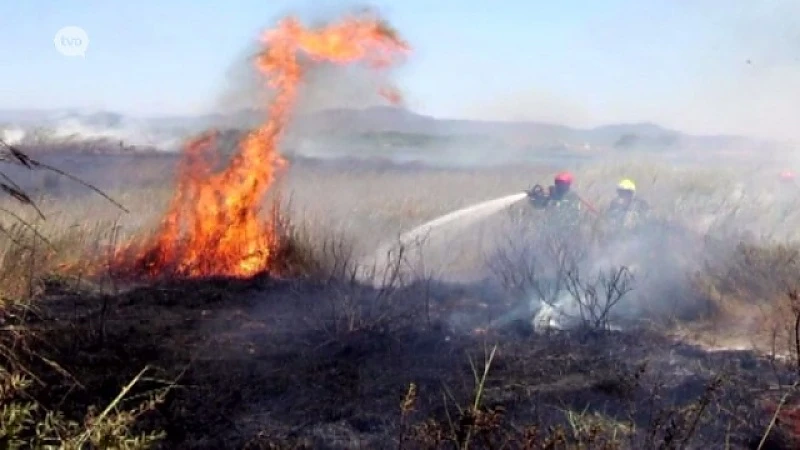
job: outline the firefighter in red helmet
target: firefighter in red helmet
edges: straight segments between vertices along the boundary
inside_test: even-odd
[[[528,192],[531,203],[536,209],[562,208],[566,207],[571,209],[580,210],[581,206],[580,198],[570,189],[573,182],[573,175],[569,172],[565,171],[557,174],[554,178],[554,184],[548,187],[548,191],[545,193],[543,188],[538,185]]]
[[[796,176],[794,172],[790,170],[785,170],[781,172],[780,171],[779,177],[780,181],[786,184],[791,184],[795,182]]]

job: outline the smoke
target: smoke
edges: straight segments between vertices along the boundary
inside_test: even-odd
[[[0,129],[0,133],[5,141],[11,144],[71,144],[85,142],[104,142],[110,145],[125,147],[135,146],[166,151],[172,151],[177,150],[184,136],[182,133],[170,130],[160,130],[144,123],[137,123],[133,120],[109,121],[90,115],[72,115],[68,117],[47,120],[37,125],[11,125],[4,129]]]
[[[796,198],[799,186],[780,181],[771,167],[759,168],[728,166],[705,169],[696,165],[674,167],[649,159],[637,165],[604,163],[584,167],[577,172],[576,191],[596,207],[600,216],[587,216],[576,229],[564,226],[550,217],[551,212],[533,211],[526,202],[478,222],[467,216],[458,224],[445,224],[435,233],[426,234],[424,248],[409,256],[409,265],[417,273],[435,273],[437,281],[459,283],[474,294],[487,293],[488,310],[473,316],[463,309],[453,310],[451,322],[455,328],[468,329],[487,326],[500,329],[520,321],[539,326],[543,321],[553,327],[572,327],[602,317],[608,327],[628,327],[644,323],[702,319],[715,312],[699,282],[709,277],[709,267],[725,268],[743,241],[766,246],[800,238],[796,224],[800,222]],[[632,177],[637,183],[637,195],[651,204],[652,214],[631,228],[621,228],[601,216],[613,197],[617,180]],[[618,299],[609,298],[609,289],[625,286],[631,289]],[[472,211],[478,203],[468,204],[459,211]],[[427,216],[434,223],[443,216]],[[604,302],[614,302],[604,313]],[[475,189],[487,188],[476,180]],[[738,283],[734,273],[731,283]]]
[[[5,142],[12,145],[17,145],[22,143],[26,135],[26,131],[22,128],[18,126],[14,126],[6,129],[0,130],[0,138]]]
[[[392,86],[391,73],[371,70],[357,64],[346,66],[310,62],[304,69],[304,82],[299,93],[295,111],[296,115],[301,116],[325,110],[340,108],[363,108],[387,104],[386,99],[380,95],[381,88]],[[247,110],[263,113],[273,94],[255,68],[255,59],[263,45],[259,41],[253,41],[246,46],[234,60],[227,71],[221,94],[215,104],[215,112],[232,113]],[[304,23],[322,26],[347,14],[364,14],[379,15],[379,10],[357,6],[344,6],[339,2],[329,4],[321,3],[282,12],[266,29],[271,28],[277,20],[287,17],[296,17]]]
[[[262,111],[270,98],[268,89],[263,85],[263,81],[254,66],[256,57],[260,47],[256,40],[247,45],[234,60],[226,71],[224,81],[217,99],[213,105],[212,110],[219,113],[228,114],[244,110],[253,110]]]
[[[548,90],[529,88],[502,95],[495,95],[488,101],[479,101],[472,105],[468,105],[463,112],[465,118],[480,120],[514,121],[519,122],[528,121],[564,125],[575,127],[585,127],[591,124],[591,118],[588,108],[582,102]]]
[[[567,328],[586,326],[596,329],[629,326],[644,319],[658,321],[696,316],[698,312],[691,296],[691,278],[703,268],[703,237],[685,228],[656,223],[633,230],[612,230],[600,236],[589,231],[590,219],[577,228],[543,217],[530,216],[511,222],[496,233],[493,249],[487,262],[491,277],[502,285],[516,306],[495,320],[491,325],[500,329],[517,320],[527,321],[535,328]]]

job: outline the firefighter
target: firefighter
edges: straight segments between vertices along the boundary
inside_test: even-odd
[[[798,186],[795,172],[789,170],[785,170],[779,173],[778,185],[773,193],[767,195],[767,203],[772,203],[771,209],[773,214],[778,214],[775,218],[777,223],[786,223],[787,219],[794,211],[797,198],[797,190]]]
[[[541,185],[537,185],[528,192],[531,208],[528,213],[523,213],[523,217],[535,210],[543,211],[545,215],[542,222],[537,221],[536,229],[540,233],[561,235],[565,234],[570,235],[576,233],[583,222],[584,204],[580,198],[571,188],[574,176],[568,172],[560,172],[554,178],[554,183],[545,190]],[[534,218],[529,216],[528,220]]]
[[[628,228],[637,224],[650,210],[649,204],[645,201],[636,197],[636,185],[631,179],[622,179],[617,186],[617,197],[611,203],[607,213],[609,218],[623,228]]]
[[[795,184],[796,178],[796,176],[794,172],[789,170],[784,170],[779,174],[779,178],[782,183],[786,184],[791,185]]]
[[[553,185],[548,187],[546,194],[541,187],[537,185],[528,193],[532,206],[537,209],[564,208],[579,210],[581,209],[581,199],[571,189],[573,179],[573,175],[568,172],[561,172],[555,176]]]

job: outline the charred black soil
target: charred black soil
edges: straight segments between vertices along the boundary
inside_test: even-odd
[[[36,335],[28,365],[41,378],[32,394],[46,407],[60,409],[80,421],[90,406],[108,404],[146,365],[155,369],[128,394],[130,398],[175,382],[165,399],[137,425],[166,430],[163,448],[465,448],[523,448],[757,448],[772,418],[772,411],[796,376],[777,362],[746,351],[710,352],[663,337],[651,331],[534,333],[523,324],[483,333],[454,329],[446,319],[453,305],[467,306],[478,319],[506,306],[464,296],[468,290],[414,285],[389,292],[348,284],[269,279],[265,277],[251,280],[213,280],[155,284],[109,295],[64,288],[61,283],[50,283],[36,313],[23,319]],[[778,421],[762,448],[793,448],[791,424]],[[43,360],[59,362],[57,369]]]

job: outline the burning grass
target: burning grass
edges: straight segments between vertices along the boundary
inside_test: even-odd
[[[277,147],[291,116],[306,69],[302,57],[315,63],[326,62],[342,64],[361,62],[373,68],[382,69],[395,64],[397,57],[409,50],[407,44],[375,17],[350,17],[319,29],[309,29],[292,18],[285,19],[263,35],[263,50],[256,56],[256,66],[274,92],[265,122],[241,140],[237,151],[222,171],[215,172],[213,162],[216,155],[215,135],[205,135],[186,144],[175,194],[163,220],[153,239],[142,244],[134,243],[123,251],[115,264],[153,277],[167,273],[173,276],[249,276],[268,270],[276,264],[272,251],[280,244],[275,235],[276,224],[264,221],[259,215],[264,197],[274,181],[277,171],[286,163]],[[395,93],[388,97],[393,103],[401,100]]]

